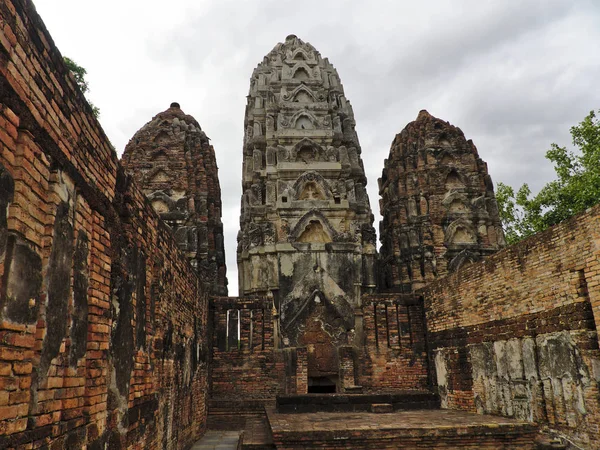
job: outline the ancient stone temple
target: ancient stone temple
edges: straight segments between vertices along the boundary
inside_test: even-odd
[[[241,296],[227,298],[219,184],[214,150],[197,122],[174,103],[138,131],[119,158],[30,0],[0,0],[0,433],[0,449],[179,450],[193,448],[290,449],[540,449],[600,448],[600,350],[597,330],[600,323],[600,205],[505,249],[490,177],[473,144],[458,129],[424,111],[395,138],[379,184],[383,214],[377,281],[375,239],[353,114],[334,68],[310,45],[291,35],[268,54],[252,75],[245,122],[242,210],[238,252]],[[233,434],[229,447],[215,445],[227,430]]]
[[[156,115],[133,136],[126,147],[122,157],[122,164],[132,175],[159,215],[172,229],[179,246],[196,268],[201,278],[215,295],[227,295],[227,283],[223,235],[221,195],[214,148],[210,145],[208,138],[196,120],[182,111],[178,103],[172,103],[168,109]]]
[[[381,243],[379,288],[409,292],[458,269],[467,262],[478,261],[502,248],[505,244],[491,179],[487,171],[487,165],[479,157],[476,147],[471,140],[467,141],[460,129],[432,116],[426,111],[421,111],[415,121],[408,124],[394,139],[379,182],[383,220],[380,227]]]
[[[267,55],[252,74],[244,125],[245,129],[243,156],[243,189],[238,250],[239,282],[241,295],[272,293],[280,316],[282,343],[286,346],[319,346],[309,364],[309,377],[338,374],[335,346],[352,342],[354,325],[353,309],[360,305],[361,294],[371,292],[375,287],[374,271],[376,248],[373,220],[365,187],[366,181],[352,108],[345,96],[337,71],[312,45],[291,34]],[[314,327],[322,322],[328,325]]]

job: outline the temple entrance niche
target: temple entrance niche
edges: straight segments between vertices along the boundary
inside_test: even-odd
[[[297,240],[298,242],[307,243],[327,243],[332,242],[332,240],[328,233],[325,230],[322,224],[319,220],[311,220]]]
[[[338,376],[334,377],[308,377],[308,393],[337,393]]]
[[[347,345],[350,338],[349,334],[351,331],[346,320],[339,313],[334,304],[329,302],[321,292],[314,294],[310,301],[312,307],[304,322],[298,329],[297,346],[306,347],[308,356],[308,393],[333,393],[338,392],[339,360],[338,353],[338,346]]]
[[[318,153],[316,149],[312,147],[307,145],[302,147],[297,153],[297,157],[298,161],[302,161],[306,163],[313,162],[318,160]],[[301,118],[302,120],[306,118]],[[299,121],[300,122],[300,118]]]
[[[293,79],[294,79],[302,81],[310,80],[310,76],[306,69],[305,69],[301,67],[294,72]]]
[[[305,130],[303,129],[312,130],[314,127],[312,122],[308,117],[304,116],[301,116],[301,118],[300,116],[296,122],[295,127],[297,129],[298,129]]]

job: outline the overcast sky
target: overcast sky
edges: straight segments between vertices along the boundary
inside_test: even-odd
[[[120,155],[132,134],[173,101],[179,102],[184,112],[193,115],[210,138],[217,155],[222,194],[230,296],[237,294],[236,242],[239,214],[244,109],[252,70],[276,44],[292,33],[314,45],[338,70],[348,99],[353,105],[373,210],[379,223],[377,182],[394,136],[423,109],[461,128],[468,139],[473,139],[495,182],[501,181],[516,187],[527,181],[535,192],[555,175],[544,156],[551,143],[570,145],[569,128],[582,120],[591,109],[600,109],[600,2],[564,0],[430,1],[238,0],[106,0],[98,2],[76,0],[33,0],[60,51],[87,69],[91,101],[101,109],[100,122]]]

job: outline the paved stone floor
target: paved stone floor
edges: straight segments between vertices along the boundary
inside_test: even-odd
[[[455,436],[476,436],[482,433],[489,434],[500,434],[507,433],[515,436],[537,432],[537,427],[533,424],[498,416],[484,415],[448,410],[428,410],[398,411],[391,413],[348,412],[346,413],[332,412],[300,413],[281,414],[272,408],[266,408],[271,430],[281,439],[311,439],[318,435],[320,440],[329,435],[335,440],[347,436],[370,436],[377,440],[380,432],[389,437],[395,436],[430,437]],[[236,450],[240,435],[240,431],[223,431],[209,430],[202,439],[195,444],[191,450]],[[243,444],[258,448],[262,446],[269,448],[272,444],[271,433],[267,421],[257,418],[247,420]],[[492,447],[496,448],[514,448],[512,447]]]
[[[192,447],[191,450],[233,450],[237,449],[238,442],[240,433],[236,431],[219,431],[209,430],[200,441],[196,442]]]

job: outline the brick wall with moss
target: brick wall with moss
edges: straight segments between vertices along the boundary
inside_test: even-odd
[[[117,156],[73,79],[30,0],[7,0],[0,3],[0,237],[0,448],[43,446],[51,448],[132,448],[185,447],[201,437],[206,423],[207,355],[207,301],[194,270],[180,253],[170,231],[157,217],[148,201],[119,166]]]
[[[600,206],[586,212],[465,268],[457,273],[431,284],[420,292],[424,297],[432,364],[435,368],[443,407],[504,415],[536,422],[563,433],[587,448],[600,446],[598,427],[600,416],[598,383],[600,362],[597,328],[600,317]]]

